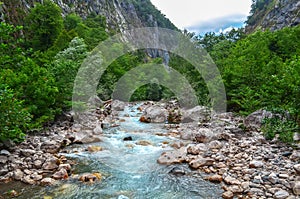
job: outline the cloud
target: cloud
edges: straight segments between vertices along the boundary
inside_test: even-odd
[[[191,32],[194,32],[198,34],[203,34],[207,32],[222,32],[227,31],[233,28],[238,28],[244,26],[244,22],[247,18],[247,16],[245,15],[241,15],[237,14],[239,15],[232,15],[211,19],[204,21],[198,22],[190,26],[189,26],[185,28]]]

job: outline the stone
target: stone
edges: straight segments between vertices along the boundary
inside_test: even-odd
[[[172,143],[171,146],[172,147],[176,149],[179,149],[185,145],[181,142],[179,141]]]
[[[92,152],[96,152],[101,151],[104,149],[100,146],[88,146],[87,150],[92,153]]]
[[[150,117],[146,118],[145,116],[141,116],[139,120],[140,122],[145,123],[151,123],[151,118]]]
[[[71,171],[71,165],[69,164],[60,164],[58,168],[58,170],[65,169],[67,171]]]
[[[18,169],[14,171],[13,174],[13,178],[16,180],[21,180],[22,179],[24,175],[23,171],[22,171],[19,169]]]
[[[4,156],[5,155],[0,155],[0,164],[6,164],[8,160],[8,157]]]
[[[192,168],[197,169],[204,166],[212,166],[214,162],[214,159],[208,158],[198,158],[196,159],[191,161],[189,164]]]
[[[41,185],[44,186],[52,186],[58,183],[57,182],[55,179],[47,177],[47,178],[42,179],[40,182]]]
[[[216,175],[218,174],[210,176],[207,178],[210,182],[214,182],[218,183],[222,182],[223,179],[221,175]]]
[[[290,157],[291,160],[294,161],[299,161],[300,159],[300,152],[296,150],[295,149]]]
[[[186,158],[186,154],[184,150],[181,150],[182,148],[181,149],[173,151],[163,152],[159,158],[158,158],[157,162],[160,164],[171,165],[171,164],[180,163],[184,162]]]
[[[241,182],[238,180],[230,176],[226,176],[228,177],[224,178],[224,182],[230,185],[241,185]]]
[[[0,155],[9,156],[11,153],[8,151],[3,149],[3,150],[0,151]]]
[[[262,123],[263,119],[267,118],[271,118],[273,114],[271,112],[264,110],[260,109],[260,110],[254,112],[247,116],[244,121],[244,126],[249,129],[252,129],[257,130],[261,128]]]
[[[38,169],[40,169],[42,167],[43,163],[41,160],[35,160],[33,163],[34,167]]]
[[[95,128],[94,127],[93,132],[95,135],[99,135],[103,133],[103,131],[101,127],[101,124],[97,124]]]
[[[243,190],[240,186],[236,185],[232,185],[228,187],[228,190],[235,194],[238,193],[242,193],[243,191]]]
[[[294,184],[292,190],[293,188],[293,193],[298,196],[300,195],[300,181],[296,181],[298,182],[294,182],[296,183]]]
[[[35,181],[39,181],[44,177],[42,175],[38,175],[37,173],[34,173],[30,175],[30,178]]]
[[[182,110],[183,114],[183,118],[182,122],[186,123],[187,122],[194,122],[192,121],[199,122],[206,122],[210,120],[210,116],[211,112],[207,107],[201,106],[196,106],[196,107],[186,110]]]
[[[208,128],[200,128],[196,134],[195,137],[195,139],[197,142],[204,143],[210,142],[212,139],[214,134],[212,130]]]
[[[188,154],[197,155],[198,155],[208,150],[207,149],[207,148],[205,144],[201,143],[200,144],[194,145],[192,145],[188,146],[187,151]]]
[[[274,195],[274,198],[277,199],[286,199],[289,195],[289,193],[288,192],[284,190],[279,190],[281,191],[277,191]]]
[[[293,166],[293,167],[297,173],[298,174],[300,174],[300,164],[297,164]]]
[[[220,149],[224,146],[223,145],[220,141],[214,140],[215,141],[211,141],[208,145],[208,148],[213,149]]]
[[[227,191],[223,193],[222,196],[224,199],[233,199],[234,195],[231,191]]]
[[[30,175],[25,176],[22,180],[22,182],[32,185],[35,185],[37,182],[36,181],[32,179]]]
[[[57,180],[60,179],[67,179],[68,177],[68,171],[67,173],[66,169],[63,168],[53,174],[52,177]]]
[[[46,170],[53,170],[58,168],[58,166],[59,160],[56,158],[50,158],[52,159],[48,159],[42,166],[43,169]]]
[[[74,143],[83,144],[88,144],[93,143],[100,142],[102,141],[100,136],[98,135],[93,135],[93,132],[87,131],[78,131],[80,132],[75,132],[74,135],[75,139],[74,137]]]
[[[138,145],[145,146],[153,145],[152,144],[150,141],[145,140],[141,140],[135,143]]]
[[[276,184],[278,182],[278,178],[276,174],[275,173],[271,173],[268,177],[268,179],[272,184]]]
[[[29,157],[33,156],[36,152],[35,150],[29,149],[22,149],[21,151],[22,155],[26,156],[24,157]]]
[[[84,174],[79,177],[79,181],[84,182],[90,182],[92,183],[96,181],[97,180],[101,180],[102,176],[100,173],[95,173],[91,174]]]
[[[130,136],[123,138],[123,141],[132,141],[134,139]]]
[[[148,122],[150,120],[151,123],[165,123],[167,119],[168,113],[168,111],[164,108],[158,105],[154,105],[146,108],[143,112],[143,113],[142,117],[147,118]]]
[[[169,172],[169,173],[174,175],[177,176],[182,176],[186,174],[186,173],[183,168],[177,167],[172,168]]]
[[[253,160],[255,161],[251,161],[249,165],[249,168],[260,168],[264,166],[264,163],[261,161],[257,161]]]
[[[112,110],[119,111],[124,111],[126,103],[125,105],[125,102],[124,102],[117,100],[113,100],[112,105],[111,103],[112,109]]]

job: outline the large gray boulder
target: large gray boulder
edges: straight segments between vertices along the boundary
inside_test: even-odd
[[[248,116],[246,117],[244,121],[244,125],[247,129],[251,129],[258,130],[261,128],[263,120],[266,118],[270,118],[274,115],[269,111],[265,111],[267,110],[260,109],[252,113]]]
[[[183,121],[181,122],[205,122],[210,120],[211,112],[207,107],[201,106],[197,106],[191,109],[186,110],[182,110],[183,116]]]
[[[163,123],[167,120],[168,112],[165,108],[158,105],[154,105],[146,108],[145,109],[143,112],[143,116],[142,114],[140,121],[142,122],[155,123]]]

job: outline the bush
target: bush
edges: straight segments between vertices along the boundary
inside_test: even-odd
[[[0,88],[0,141],[4,141],[10,139],[16,142],[20,142],[21,141],[25,138],[25,132],[27,129],[31,121],[31,117],[29,113],[23,106],[23,101],[18,100],[15,96],[14,92],[11,88],[10,90],[7,85],[1,85]]]

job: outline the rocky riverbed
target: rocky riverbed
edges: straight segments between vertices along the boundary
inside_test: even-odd
[[[139,120],[146,123],[165,123],[163,133],[157,131],[156,136],[169,137],[174,137],[177,141],[163,144],[171,146],[174,150],[165,150],[157,160],[158,164],[167,165],[188,164],[191,169],[197,172],[205,174],[205,179],[214,183],[220,183],[224,191],[223,198],[290,198],[298,198],[300,194],[300,154],[298,145],[289,146],[274,140],[270,142],[266,141],[259,129],[259,122],[265,113],[256,113],[246,118],[239,117],[231,113],[224,113],[220,114],[212,113],[205,107],[198,106],[191,109],[180,109],[176,101],[165,103],[144,102],[138,109],[144,113]],[[74,115],[70,113],[66,114],[56,123],[40,134],[31,133],[23,143],[16,145],[8,142],[1,146],[0,159],[0,182],[5,183],[15,180],[34,185],[54,185],[65,179],[72,178],[84,182],[93,182],[101,179],[101,174],[95,172],[78,175],[72,175],[75,162],[65,157],[61,152],[70,153],[65,147],[74,144],[90,144],[85,150],[91,152],[102,151],[101,147],[92,145],[103,140],[103,128],[117,127],[124,120],[117,114],[129,105],[122,102],[116,101],[104,104],[103,108],[98,108],[82,115],[80,124],[74,123]],[[140,144],[148,145],[152,143],[145,140]],[[185,175],[184,171],[179,175]]]

